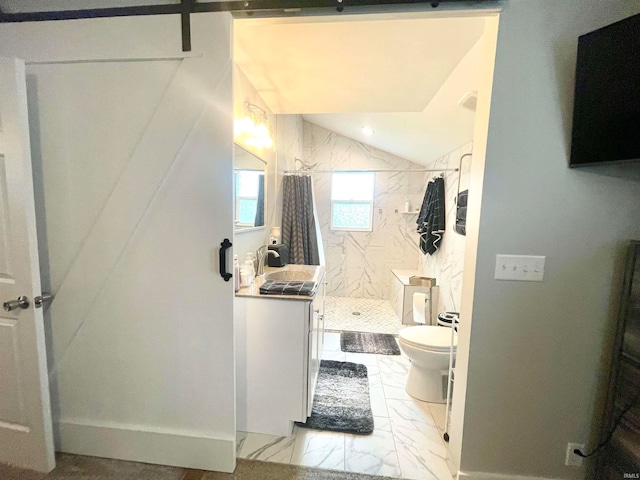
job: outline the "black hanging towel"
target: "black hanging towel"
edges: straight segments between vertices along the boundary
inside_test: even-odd
[[[445,196],[444,179],[439,176],[428,184],[417,221],[417,231],[420,235],[419,248],[425,254],[433,255],[439,247],[445,230]]]

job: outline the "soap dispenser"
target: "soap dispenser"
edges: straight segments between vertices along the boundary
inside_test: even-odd
[[[240,288],[240,267],[237,254],[234,255],[233,265],[233,269],[234,287],[236,293]]]

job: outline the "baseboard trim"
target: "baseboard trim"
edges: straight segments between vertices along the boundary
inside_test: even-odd
[[[559,480],[558,478],[540,477],[509,475],[479,472],[465,472],[459,471],[457,478],[459,480]]]
[[[104,425],[58,421],[60,443],[59,447],[61,452],[141,462],[231,473],[235,468],[236,447],[234,439],[208,437],[195,434],[171,431],[150,430],[120,425]]]

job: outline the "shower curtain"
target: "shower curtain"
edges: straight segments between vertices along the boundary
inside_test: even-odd
[[[319,265],[320,261],[316,223],[314,217],[314,211],[312,181],[310,176],[285,175],[283,179],[282,187],[283,193],[282,224],[281,230],[282,238],[282,243],[288,246],[290,253],[290,262],[296,264]]]
[[[258,193],[257,200],[256,213],[254,221],[254,226],[264,226],[264,175],[258,175]]]

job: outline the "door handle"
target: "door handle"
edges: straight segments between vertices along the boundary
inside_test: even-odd
[[[220,243],[221,247],[219,251],[219,264],[220,274],[225,281],[229,281],[232,277],[231,273],[227,272],[226,261],[226,250],[230,248],[232,244],[226,237],[223,242]]]
[[[29,299],[25,296],[21,296],[17,299],[4,302],[3,305],[4,309],[8,312],[12,311],[18,308],[23,309],[27,309],[30,304]]]
[[[43,292],[42,295],[34,297],[34,302],[35,308],[40,308],[45,304],[52,302],[55,297],[56,296],[50,293]]]

